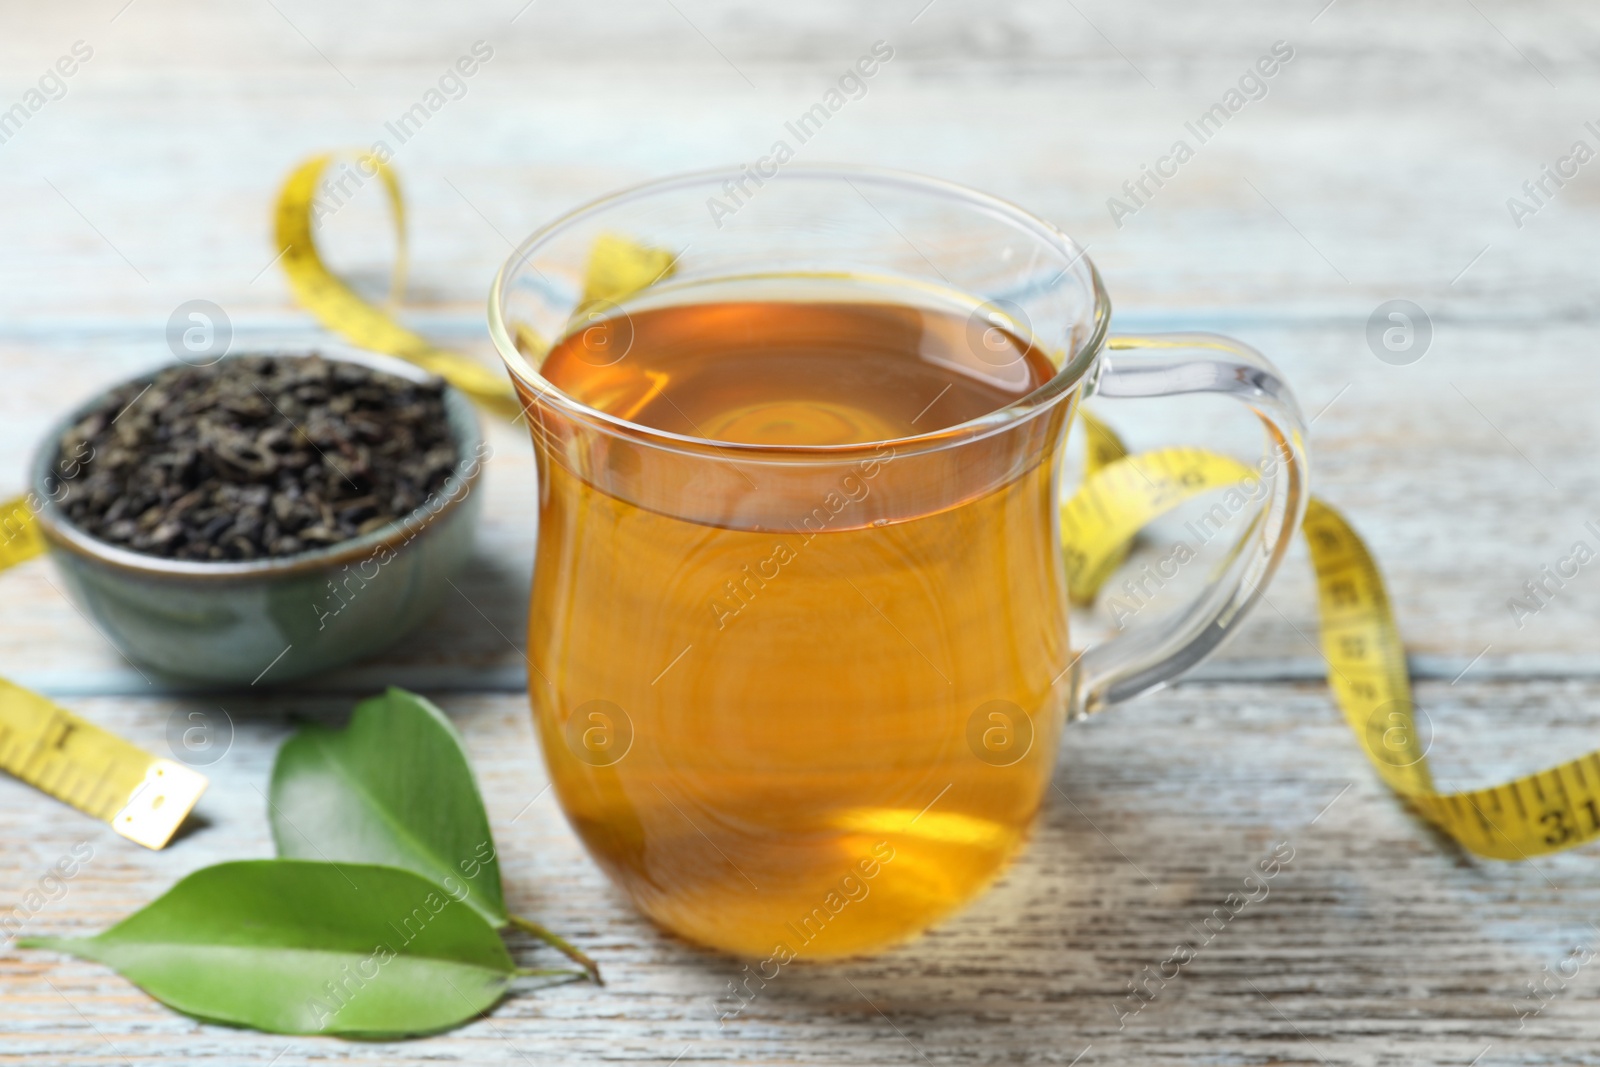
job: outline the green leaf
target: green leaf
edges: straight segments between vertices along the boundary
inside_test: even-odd
[[[157,900],[97,936],[85,939],[45,938],[18,941],[26,947],[54,949],[111,966],[168,1006],[202,1019],[289,1034],[335,1034],[366,1037],[398,1037],[435,1032],[459,1024],[495,1004],[517,971],[496,930],[478,913],[412,872],[389,867],[282,860],[251,860],[208,867],[187,876]]]
[[[508,925],[496,853],[487,815],[460,738],[443,713],[425,698],[392,686],[385,694],[359,703],[347,728],[341,731],[315,726],[305,727],[281,747],[272,776],[269,807],[272,830],[279,855],[299,859],[379,864],[411,870],[459,896],[497,928]]]
[[[277,849],[281,856],[329,861],[371,863],[410,869],[462,897],[498,929],[511,923],[554,947],[584,967],[592,981],[602,983],[597,963],[570,943],[534,921],[506,913],[495,847],[487,815],[460,737],[438,707],[418,695],[392,686],[385,694],[359,703],[346,729],[338,731],[316,726],[305,727],[281,747],[274,767],[269,798],[270,818]]]

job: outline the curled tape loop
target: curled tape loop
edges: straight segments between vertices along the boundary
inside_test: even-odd
[[[510,418],[520,414],[520,405],[508,378],[462,354],[443,349],[400,324],[391,313],[364,299],[329,269],[319,253],[314,234],[317,190],[323,174],[338,154],[326,153],[309,158],[292,172],[281,189],[275,212],[276,243],[281,252],[281,264],[295,298],[328,329],[362,348],[394,355],[437,375],[486,408]],[[392,297],[397,303],[404,286],[407,260],[405,212],[399,185],[391,168],[370,153],[356,153],[357,165],[364,172],[378,175],[389,199],[398,242],[396,261],[392,275]]]

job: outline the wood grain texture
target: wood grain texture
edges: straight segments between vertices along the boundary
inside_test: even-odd
[[[1600,936],[1588,925],[1600,900],[1600,877],[1589,854],[1569,854],[1518,865],[1472,860],[1436,838],[1376,782],[1319,685],[1194,685],[1091,720],[1069,730],[1052,794],[1025,855],[989,895],[918,942],[868,960],[785,969],[739,1017],[719,1026],[719,1000],[740,964],[684,945],[637,917],[583,854],[549,795],[522,697],[435,694],[463,732],[480,776],[505,870],[509,906],[569,934],[600,961],[608,986],[575,985],[516,995],[461,1031],[420,1042],[379,1044],[278,1037],[196,1023],[166,1011],[99,966],[8,948],[0,961],[0,1059],[58,1062],[283,1062],[672,1062],[965,1063],[1068,1063],[1092,1043],[1091,1063],[1245,1062],[1464,1063],[1492,1043],[1500,1063],[1564,1057],[1600,1037],[1587,972],[1517,1032],[1523,984]],[[16,782],[0,781],[0,836],[8,845],[0,902],[18,901],[60,853],[87,839],[96,852],[61,897],[28,919],[26,933],[89,933],[133,909],[197,866],[271,852],[263,795],[272,755],[294,715],[341,716],[337,700],[228,701],[236,736],[199,808],[201,823],[161,854],[142,850]],[[1596,683],[1527,682],[1460,687],[1425,684],[1418,695],[1436,725],[1432,756],[1441,778],[1463,786],[1530,769],[1546,757],[1592,745]],[[1119,1031],[1117,1011],[1129,982],[1168,958],[1281,840],[1295,851],[1262,900],[1245,909]],[[158,752],[170,717],[216,712],[215,702],[100,698],[74,702],[81,712]],[[550,962],[548,951],[513,938],[514,954],[527,966]]]
[[[803,157],[908,167],[991,189],[1049,218],[1088,244],[1112,291],[1120,330],[1214,329],[1238,335],[1280,363],[1313,421],[1316,490],[1353,520],[1384,568],[1435,735],[1436,774],[1451,786],[1485,785],[1597,746],[1600,572],[1587,568],[1520,628],[1505,603],[1599,519],[1595,261],[1600,195],[1591,163],[1518,228],[1505,204],[1600,119],[1600,15],[1583,3],[1321,0],[1196,5],[895,0],[885,5],[550,0],[412,5],[93,0],[83,5],[0,6],[0,111],[80,39],[95,55],[0,151],[0,496],[22,487],[26,456],[59,413],[113,381],[167,360],[165,322],[182,300],[208,298],[228,310],[239,346],[317,340],[272,264],[267,209],[281,176],[310,151],[370,143],[477,39],[495,58],[395,156],[413,211],[409,323],[488,360],[483,293],[511,243],[556,214],[615,187],[670,172],[755,158],[876,39],[897,53]],[[598,957],[611,983],[520,994],[456,1033],[405,1045],[279,1038],[196,1023],[167,1011],[101,968],[40,953],[0,950],[0,1062],[57,1063],[1108,1063],[1600,1063],[1593,974],[1587,969],[1518,1030],[1525,985],[1599,937],[1594,848],[1516,866],[1471,860],[1407,815],[1365,766],[1320,683],[1312,587],[1298,548],[1255,616],[1195,681],[1072,728],[1032,846],[996,890],[919,942],[866,961],[787,969],[739,1019],[719,1027],[717,1001],[738,965],[667,938],[632,912],[583,854],[548,794],[521,692],[524,600],[533,551],[531,449],[514,430],[495,427],[479,551],[456,600],[401,648],[292,692],[182,695],[124,663],[65,599],[45,562],[0,573],[0,670],[160,753],[169,717],[227,709],[237,733],[190,830],[166,852],[150,854],[17,782],[0,780],[0,911],[21,899],[61,854],[86,839],[96,856],[26,931],[77,934],[105,927],[199,865],[270,852],[262,790],[291,716],[341,716],[356,695],[396,680],[432,693],[461,727],[483,780],[514,906],[571,935]],[[1278,39],[1293,43],[1295,59],[1135,215],[1116,226],[1106,204]],[[1297,850],[1288,870],[1121,1030],[1113,1007],[1283,839]],[[1257,436],[1228,406],[1179,402],[1100,407],[1135,447],[1202,442],[1248,454]],[[332,259],[376,294],[393,253],[377,197],[357,196],[324,230]],[[1399,296],[1422,304],[1436,331],[1425,359],[1401,368],[1378,361],[1364,337],[1374,307]],[[1084,642],[1112,629],[1105,605],[1077,620]],[[1140,551],[1154,559],[1178,532],[1172,522],[1151,530]],[[519,961],[545,963],[546,951],[516,940]]]

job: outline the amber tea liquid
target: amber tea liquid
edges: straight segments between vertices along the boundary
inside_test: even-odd
[[[544,358],[540,373],[573,400],[636,424],[719,445],[692,457],[621,441],[533,405],[542,505],[529,635],[530,691],[553,786],[587,847],[648,915],[691,940],[766,961],[763,967],[870,950],[915,934],[979,894],[1017,850],[1048,786],[1065,699],[1063,672],[1071,657],[1055,512],[1055,449],[1015,450],[1018,461],[982,492],[960,490],[979,462],[968,445],[911,458],[890,443],[820,460],[805,490],[774,490],[787,476],[738,446],[867,445],[943,431],[1011,404],[1056,374],[1050,359],[1007,332],[974,328],[971,305],[890,290],[786,293],[767,284],[677,297],[571,333]]]

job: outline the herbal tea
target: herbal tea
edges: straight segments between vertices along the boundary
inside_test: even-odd
[[[669,928],[703,944],[782,962],[857,952],[910,936],[974,897],[1016,852],[1049,780],[1062,714],[1069,649],[1064,578],[1055,536],[1054,448],[1010,446],[985,453],[1000,466],[981,492],[955,493],[981,464],[970,446],[905,456],[895,440],[944,431],[1022,399],[1056,373],[1047,355],[962,308],[856,287],[827,299],[774,299],[768,289],[633,308],[571,333],[546,355],[540,373],[569,397],[617,419],[682,436],[688,456],[556,413],[524,393],[539,448],[542,515],[529,631],[530,689],[554,786],[585,844],[646,912]],[[1048,414],[1057,434],[1068,404]]]

